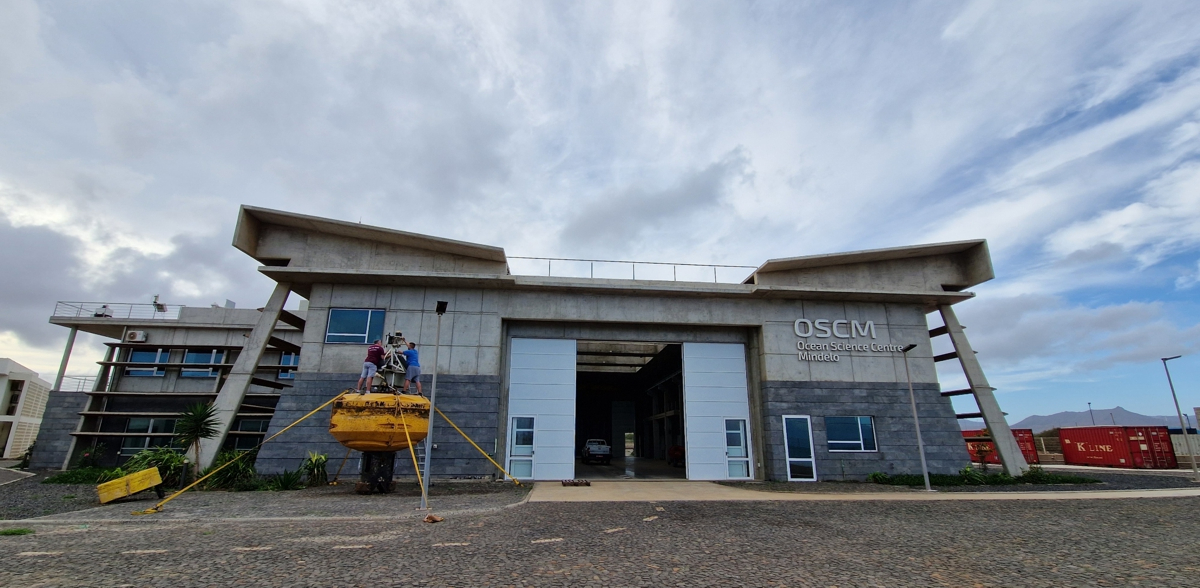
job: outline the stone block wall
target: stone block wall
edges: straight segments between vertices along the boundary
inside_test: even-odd
[[[437,407],[486,451],[494,454],[498,423],[500,379],[494,376],[470,376],[439,374]],[[297,469],[310,451],[328,454],[328,471],[332,477],[346,454],[346,448],[333,439],[328,430],[331,408],[325,408],[261,448],[256,463],[257,472],[268,475]],[[283,392],[267,433],[269,437],[347,388],[352,388],[358,380],[358,373],[307,373],[299,372],[294,387]],[[496,469],[440,417],[435,417],[433,435],[434,445],[431,466],[434,478],[491,476]],[[396,476],[414,476],[411,455],[406,451],[397,452],[395,467]],[[342,479],[356,479],[359,469],[359,452],[354,451],[342,472]],[[433,377],[424,374],[421,379],[425,394],[429,395]]]
[[[39,430],[30,464],[30,469],[41,470],[56,470],[61,469],[73,442],[71,433],[76,431],[80,418],[79,412],[85,409],[88,397],[84,392],[66,391],[51,391],[43,415],[43,419]]]
[[[787,473],[782,416],[787,415],[806,415],[810,417],[818,480],[863,480],[870,472],[881,471],[891,474],[920,473],[920,461],[908,392],[907,383],[819,382],[791,382],[769,381],[762,383],[765,444],[766,475],[768,479],[786,481]],[[948,398],[941,397],[938,384],[914,384],[928,466],[932,473],[955,473],[970,462],[953,408]],[[828,416],[873,416],[878,452],[829,452],[824,419]]]

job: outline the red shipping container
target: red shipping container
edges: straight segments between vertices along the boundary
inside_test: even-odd
[[[1163,426],[1136,426],[1132,427],[1110,426],[1061,428],[1059,432],[1065,463],[1072,465],[1089,465],[1126,468],[1157,469],[1173,469],[1177,467],[1177,461],[1167,428]]]
[[[963,430],[962,434],[966,441],[968,451],[971,461],[977,463],[982,463],[979,454],[981,448],[985,455],[986,464],[1000,464],[1001,461],[992,441],[974,440],[979,438],[990,437],[986,429],[979,430]],[[1032,429],[1011,429],[1012,433],[1025,459],[1028,464],[1040,464]]]

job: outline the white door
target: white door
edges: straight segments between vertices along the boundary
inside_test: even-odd
[[[512,416],[510,420],[509,437],[509,447],[508,454],[509,458],[508,473],[513,477],[519,479],[531,479],[533,470],[534,443],[535,429],[535,416]]]
[[[805,415],[785,415],[783,419],[788,477],[788,481],[816,481],[815,463],[813,453],[813,444],[810,417]]]
[[[513,338],[510,345],[509,400],[510,429],[517,418],[531,418],[533,422],[521,421],[532,427],[529,476],[536,480],[572,479],[574,475],[575,452],[576,360],[576,340],[552,339],[527,339]],[[511,432],[509,455],[516,457],[514,451],[519,449]],[[513,472],[514,476],[520,478],[520,474]]]
[[[719,480],[753,478],[753,463],[747,448],[752,446],[747,425],[749,421],[748,393],[744,344],[683,343],[684,413],[687,478],[693,480]],[[736,435],[729,435],[732,426]]]

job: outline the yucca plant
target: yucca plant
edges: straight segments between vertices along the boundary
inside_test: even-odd
[[[326,485],[328,480],[326,466],[328,458],[327,455],[309,451],[308,456],[301,465],[299,471],[303,473],[307,479],[308,486]]]
[[[213,405],[204,403],[196,403],[185,408],[176,418],[175,432],[176,440],[184,448],[192,450],[194,474],[199,477],[199,460],[200,443],[202,439],[209,439],[218,436],[218,420],[216,416],[216,410]]]

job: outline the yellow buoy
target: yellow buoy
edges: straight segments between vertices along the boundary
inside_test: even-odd
[[[351,449],[366,452],[392,452],[409,448],[409,443],[415,444],[425,438],[428,432],[430,409],[430,400],[418,395],[370,393],[361,395],[351,392],[334,401],[329,428],[331,435],[343,445]]]

